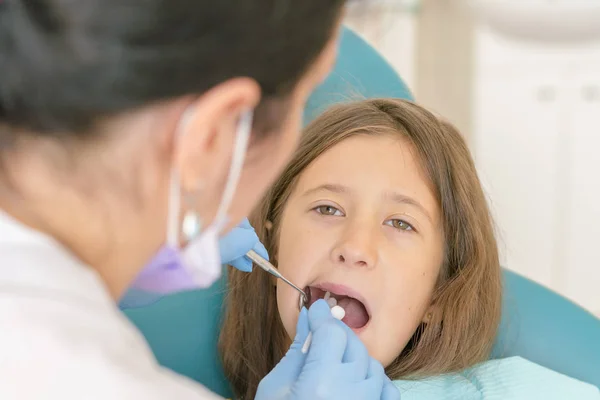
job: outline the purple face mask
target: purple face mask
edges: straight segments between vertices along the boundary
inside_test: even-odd
[[[157,301],[164,295],[173,291],[180,291],[193,290],[195,287],[192,283],[191,275],[183,266],[180,260],[178,252],[168,247],[164,246],[150,262],[145,266],[119,304],[121,309],[126,309],[147,306]]]
[[[133,283],[132,287],[145,291],[158,294],[165,294],[177,290],[191,290],[195,288],[190,272],[184,268],[178,251],[169,247],[164,246],[157,254],[144,268]]]
[[[252,124],[252,112],[246,112],[239,121],[230,170],[224,192],[214,222],[203,230],[197,213],[193,212],[184,215],[182,230],[180,226],[180,198],[181,194],[179,177],[176,172],[172,172],[169,200],[169,216],[167,238],[167,243],[139,274],[128,293],[123,300],[127,303],[137,306],[148,304],[163,295],[177,292],[209,287],[220,277],[222,268],[219,247],[219,235],[227,220],[227,212],[232,201],[243,165]],[[181,250],[179,233],[183,233],[186,244]]]

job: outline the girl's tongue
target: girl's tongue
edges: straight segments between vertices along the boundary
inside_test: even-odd
[[[363,303],[355,298],[343,295],[339,295],[333,292],[329,292],[331,298],[334,298],[339,306],[343,308],[345,312],[345,316],[342,320],[346,325],[352,329],[359,329],[365,326],[368,322],[370,317]],[[317,300],[324,298],[327,292],[315,287],[309,287],[307,291],[310,297],[309,306]]]
[[[353,298],[347,297],[343,297],[338,301],[338,305],[345,310],[345,316],[342,320],[347,326],[353,329],[357,329],[361,328],[367,324],[369,317],[367,312],[363,304],[359,301]]]

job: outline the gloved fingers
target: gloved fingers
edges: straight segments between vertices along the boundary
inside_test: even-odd
[[[379,377],[383,378],[386,377],[384,369],[380,363],[367,355],[364,359],[359,360],[349,363],[344,363],[340,366],[338,376],[343,379],[353,382],[360,382],[366,379],[369,379],[373,377]]]
[[[354,383],[359,383],[367,379],[367,373],[369,366],[369,361],[367,359],[365,363],[352,362],[354,363],[344,363],[340,364],[336,367],[334,375],[337,381],[343,382]]]
[[[228,262],[226,264],[230,265],[240,271],[245,272],[252,272],[253,265],[251,260],[250,260],[246,257],[243,256]]]
[[[337,363],[341,362],[346,350],[349,328],[344,324],[334,318],[331,314],[331,309],[325,300],[320,299],[313,303],[308,311],[308,321],[310,326],[310,330],[313,334],[311,346],[308,355],[307,362],[311,361],[331,363]]]
[[[313,303],[310,307],[308,311],[308,318],[310,326],[311,331],[315,331],[319,329],[321,325],[322,325],[331,321],[338,321],[331,315],[331,310],[329,306],[325,300],[319,299]]]
[[[297,349],[295,348],[301,349],[310,331],[308,319],[308,310],[304,307],[302,307],[299,316],[296,326],[296,334],[293,342],[290,348]]]
[[[239,228],[246,229],[254,229],[251,225],[248,219],[249,218],[244,218],[238,225]]]
[[[254,229],[250,224],[248,220],[244,219],[241,223],[220,239],[219,246],[222,264],[228,264],[243,272],[252,272],[252,261],[244,255],[250,250],[254,250],[265,259],[269,259],[268,253],[266,249],[259,239]]]
[[[263,245],[259,240],[253,248],[254,251],[267,260],[269,260],[269,256],[267,251],[264,245]]]
[[[279,388],[291,388],[297,380],[305,365],[307,355],[300,351],[309,331],[308,322],[308,312],[304,307],[300,313],[297,325],[297,330],[294,342],[286,354],[282,359],[260,384],[265,393],[269,392],[267,387],[274,385]]]
[[[384,378],[384,384],[381,397],[381,400],[401,400],[400,390],[396,387],[388,377],[387,376],[385,380]]]
[[[348,337],[346,350],[343,357],[342,362],[347,363],[354,363],[358,366],[363,366],[362,375],[363,379],[367,374],[369,366],[369,356],[368,351],[363,343],[357,335],[350,328],[343,324],[347,329],[347,337]]]
[[[378,378],[382,380],[382,385],[384,376],[386,379],[385,371],[381,363],[373,358],[369,358],[367,375],[366,376],[367,379],[374,378]]]
[[[251,272],[253,267],[253,263],[249,258],[244,255],[240,256],[240,257],[230,261],[228,264],[239,270],[243,272]],[[268,252],[264,246],[261,242],[257,242],[253,249],[254,251],[267,260],[269,260]]]
[[[219,248],[222,261],[223,264],[229,264],[234,260],[243,256],[259,242],[258,238],[253,230],[244,229],[237,227],[235,227],[226,235],[219,239]]]
[[[384,382],[385,378],[387,378],[382,371],[381,364],[375,360],[371,359],[371,368],[369,368],[369,376],[361,382],[355,384],[356,388],[352,392],[356,394],[355,398],[366,399],[380,399],[383,392]]]
[[[306,363],[307,355],[303,354],[299,348],[290,348],[284,357],[279,362],[269,375],[273,374],[273,378],[281,383],[291,387],[296,381]]]
[[[347,345],[342,360],[343,363],[353,363],[356,367],[356,371],[357,379],[363,379],[367,374],[369,366],[369,356],[368,351],[358,336],[344,323],[338,324],[347,332]],[[331,319],[331,312],[329,307],[324,300],[317,300],[311,307],[309,312],[311,327],[313,331],[319,327],[323,322]]]
[[[321,366],[323,369],[322,373],[326,373],[328,369],[341,363],[347,344],[347,334],[340,322],[332,318],[320,325],[317,330],[312,330],[312,340],[306,361],[307,365],[312,364]],[[310,309],[309,311],[309,321],[310,319]]]

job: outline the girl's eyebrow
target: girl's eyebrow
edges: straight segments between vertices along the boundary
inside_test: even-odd
[[[351,192],[351,189],[345,186],[338,184],[322,184],[320,185],[315,187],[304,192],[302,196],[307,196],[314,193],[322,191],[327,191],[340,194]]]
[[[414,207],[418,209],[424,216],[428,218],[431,223],[434,223],[429,213],[425,207],[419,202],[415,199],[409,196],[396,192],[389,192],[385,194],[385,198],[397,203],[402,204],[406,204]]]

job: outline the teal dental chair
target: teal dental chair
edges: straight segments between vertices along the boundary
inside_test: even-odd
[[[493,357],[498,358],[517,355],[556,371],[600,387],[600,320],[574,304],[545,288],[512,272],[505,271],[505,298],[502,324]],[[126,310],[125,314],[134,322],[146,337],[157,358],[162,365],[198,381],[223,396],[232,396],[219,362],[217,343],[225,284],[225,277],[207,290],[183,293],[168,297],[150,306],[140,309]],[[306,108],[305,119],[310,120],[332,103],[364,97],[393,97],[411,99],[411,94],[398,76],[374,49],[349,30],[344,30],[341,43],[340,56],[334,71],[328,79],[311,97]]]

